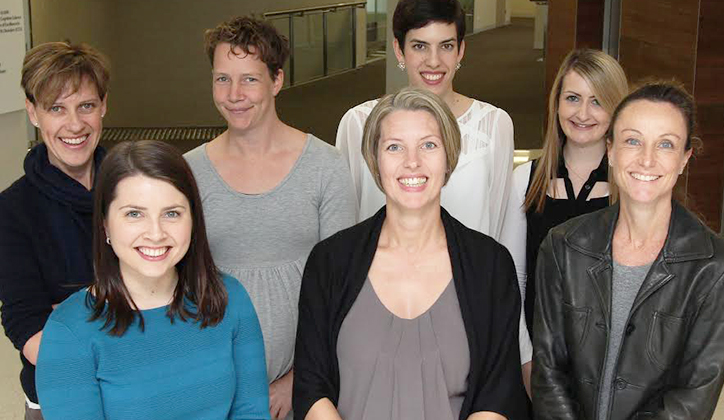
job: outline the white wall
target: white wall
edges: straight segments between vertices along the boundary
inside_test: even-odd
[[[535,2],[528,0],[510,0],[511,4],[511,17],[519,17],[534,18],[536,11]]]
[[[25,110],[2,114],[0,114],[0,133],[2,133],[2,138],[0,138],[0,190],[4,190],[15,180],[23,175],[23,163],[24,157],[27,152],[28,146],[30,140],[29,136]]]
[[[496,27],[496,7],[497,0],[475,0],[474,5],[474,32],[478,32],[488,30]]]

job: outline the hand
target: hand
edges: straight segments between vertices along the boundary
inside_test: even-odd
[[[292,389],[293,381],[293,369],[292,369],[280,378],[270,384],[269,390],[270,406],[271,419],[284,419],[291,410]]]

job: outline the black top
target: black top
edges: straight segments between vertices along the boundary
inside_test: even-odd
[[[546,195],[545,206],[542,213],[538,213],[532,208],[526,212],[527,226],[526,251],[526,265],[527,277],[524,307],[527,325],[531,337],[533,337],[533,316],[536,293],[535,276],[537,257],[540,246],[550,229],[572,218],[598,210],[608,206],[610,197],[604,197],[587,199],[596,182],[608,182],[608,161],[605,153],[598,167],[590,173],[577,198],[576,196],[561,152],[556,176],[564,180],[567,198],[555,199]],[[539,159],[535,159],[532,164],[528,188],[529,187]]]
[[[470,373],[459,419],[466,419],[472,413],[480,411],[496,412],[511,420],[528,419],[527,397],[522,382],[518,341],[518,327],[520,316],[519,292],[513,261],[506,249],[489,237],[464,226],[442,209],[441,214],[446,236],[456,291],[468,341],[470,357]],[[311,406],[322,398],[327,398],[336,406],[338,402],[340,381],[337,354],[337,339],[343,322],[362,289],[377,248],[379,236],[386,214],[384,207],[371,218],[329,237],[314,247],[306,264],[302,282],[299,303],[299,317],[294,362],[295,372],[293,396],[294,419],[304,419]]]
[[[49,163],[46,145],[40,144],[32,149],[27,155],[24,162],[25,175],[0,194],[0,295],[2,322],[6,335],[20,352],[23,366],[20,376],[22,387],[30,401],[38,403],[35,387],[35,367],[22,354],[22,350],[28,339],[42,330],[53,306],[93,280],[91,243],[92,239],[92,192]],[[96,171],[106,151],[99,147],[94,154],[94,168]]]

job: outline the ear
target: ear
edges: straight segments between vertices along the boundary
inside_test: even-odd
[[[29,100],[25,98],[25,106],[28,117],[31,123],[31,124],[35,125],[39,122],[38,121],[35,105]]]
[[[693,149],[694,148],[691,148],[685,152],[685,157],[680,168],[680,170],[679,174],[683,174],[683,172],[688,162],[692,155]]]
[[[404,62],[404,55],[403,50],[399,44],[398,40],[395,38],[393,41],[393,46],[394,52],[398,62]]]
[[[461,62],[464,56],[465,51],[465,47],[466,45],[464,40],[460,43],[458,55],[458,60],[457,58],[458,63]]]
[[[102,118],[104,117],[107,111],[107,103],[108,93],[106,93],[103,99],[102,98],[100,109]]]
[[[283,86],[284,80],[284,73],[283,69],[279,69],[277,73],[275,78],[273,80],[273,93],[275,97],[279,92]]]

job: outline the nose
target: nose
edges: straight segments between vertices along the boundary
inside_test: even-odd
[[[440,62],[438,52],[435,48],[430,48],[427,57],[427,62],[428,66],[434,68],[438,66]]]
[[[244,100],[245,96],[243,88],[242,83],[238,82],[232,82],[230,89],[229,96],[229,100],[233,102],[238,102]]]
[[[577,112],[576,115],[581,122],[586,121],[589,117],[590,112],[589,108],[590,104],[588,103],[582,103]]]
[[[146,229],[145,238],[150,240],[154,242],[158,242],[166,238],[166,233],[160,218],[149,218],[149,224]]]
[[[83,123],[81,118],[77,111],[71,110],[68,117],[67,126],[68,130],[75,133],[82,131],[83,127]]]
[[[419,159],[418,152],[417,148],[411,148],[406,152],[404,166],[407,168],[414,169],[419,167]]]
[[[653,146],[648,146],[642,148],[639,158],[641,167],[653,167],[655,162],[655,151]]]

